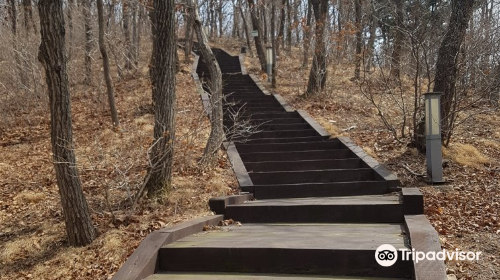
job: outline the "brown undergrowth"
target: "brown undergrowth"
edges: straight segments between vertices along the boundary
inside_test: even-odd
[[[119,129],[113,129],[107,107],[104,83],[100,70],[94,73],[95,81],[92,87],[77,84],[71,87],[74,134],[77,160],[84,191],[90,207],[93,221],[100,234],[91,245],[81,248],[67,247],[59,196],[52,164],[49,127],[49,113],[44,99],[39,105],[28,108],[19,108],[17,115],[2,119],[0,133],[0,279],[109,279],[149,232],[193,218],[211,214],[207,202],[210,197],[233,193],[238,186],[226,157],[222,156],[217,167],[212,170],[200,168],[198,162],[209,134],[209,123],[204,114],[201,101],[190,75],[190,66],[183,65],[177,76],[177,148],[174,165],[174,177],[172,187],[164,197],[158,201],[140,200],[135,210],[131,212],[128,206],[131,196],[141,187],[147,166],[147,149],[152,144],[153,120],[151,101],[151,90],[146,63],[139,70],[127,74],[122,81],[115,80],[116,99],[121,125]],[[143,61],[147,61],[149,55],[145,54]],[[126,222],[125,217],[130,214],[130,219]]]

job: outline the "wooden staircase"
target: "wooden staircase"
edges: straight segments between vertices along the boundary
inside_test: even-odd
[[[417,189],[400,188],[397,178],[347,138],[332,138],[304,112],[291,110],[280,96],[267,93],[240,65],[240,60],[219,49],[213,49],[223,74],[225,106],[224,126],[234,127],[236,122],[230,112],[239,112],[240,116],[259,129],[248,137],[232,139],[224,145],[239,181],[242,195],[214,198],[210,202],[211,209],[220,216],[217,220],[230,219],[243,223],[213,229],[192,234],[185,233],[169,241],[160,241],[152,271],[147,279],[339,279],[412,279],[446,279],[444,264],[440,262],[423,262],[419,264],[401,259],[403,252],[413,248],[426,251],[440,249],[437,235],[423,215],[423,199]],[[383,267],[376,262],[375,253],[381,244],[390,244],[398,250],[398,261],[390,267]],[[203,81],[210,78],[205,62],[199,58],[194,76],[203,88]],[[122,268],[117,277],[134,276],[138,273],[124,273]],[[203,225],[217,222],[204,220]],[[209,97],[204,93],[203,101]]]

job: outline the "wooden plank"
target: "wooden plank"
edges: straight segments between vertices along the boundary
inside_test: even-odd
[[[221,214],[221,215],[225,214],[226,210],[226,207],[230,205],[240,204],[250,200],[253,199],[253,194],[243,194],[239,195],[234,195],[226,196],[214,197],[209,199],[209,205],[211,210],[217,214]]]
[[[386,278],[364,277],[335,276],[292,274],[261,274],[225,273],[221,272],[211,273],[207,272],[201,273],[189,272],[165,272],[150,276],[145,280],[218,280],[233,280],[231,279],[240,280],[281,280],[285,279],[290,280],[299,280],[303,279],[312,280],[323,280],[327,279],[334,280],[390,280],[405,279],[403,278]]]
[[[158,251],[163,246],[176,241],[189,235],[202,231],[204,226],[209,225],[216,225],[223,219],[223,215],[218,215],[214,216],[205,217],[182,223],[176,226],[161,229],[148,234],[138,247],[114,276],[112,279],[119,280],[130,280],[143,279],[155,273],[158,269]]]
[[[400,185],[399,179],[390,171],[388,169],[373,158],[364,152],[362,148],[356,145],[352,140],[347,137],[337,137],[345,146],[345,147],[349,149],[366,163],[370,167],[382,178],[388,182],[388,187],[396,187]]]
[[[411,247],[417,251],[426,253],[429,252],[437,252],[441,251],[441,247],[437,233],[424,215],[405,215],[405,222],[406,230],[409,236]],[[447,280],[445,263],[443,261],[435,260],[422,260],[417,263],[414,259],[413,263],[414,271],[414,278],[417,280]]]
[[[251,179],[248,173],[238,152],[233,142],[227,144],[226,151],[227,149],[227,154],[238,181],[240,187],[246,187],[253,186],[252,180]]]
[[[424,214],[424,204],[423,195],[419,190],[418,188],[413,188],[405,187],[401,189],[402,191],[404,207],[404,214],[407,215],[417,215]]]
[[[310,124],[313,129],[315,129],[319,135],[323,136],[327,136],[330,137],[331,135],[305,111],[303,110],[297,110],[297,111],[301,117],[302,116],[306,122]]]

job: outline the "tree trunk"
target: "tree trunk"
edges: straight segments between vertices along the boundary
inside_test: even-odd
[[[268,28],[267,30],[268,23],[265,3],[263,3],[260,7],[261,14],[261,18],[262,20],[261,24],[263,27],[263,38],[264,44],[268,45]]]
[[[243,24],[245,35],[247,43],[247,48],[249,52],[251,57],[255,57],[254,56],[250,41],[250,34],[246,20],[246,16],[244,12],[243,11],[242,3],[241,0],[239,0],[239,8],[241,13]]]
[[[280,43],[283,47],[285,43],[284,34],[286,18],[285,10],[286,0],[282,0],[280,8],[280,22],[279,26],[276,50],[279,57],[280,53]]]
[[[91,17],[91,0],[84,0],[83,3],[84,26],[85,30],[85,61],[84,66],[85,64],[84,84],[89,85],[92,83],[92,60],[91,56],[92,48],[92,42],[93,38],[92,34]]]
[[[151,164],[148,169],[148,173],[146,177],[146,188],[148,191],[148,197],[154,197],[160,195],[167,190],[171,183],[175,135],[175,108],[176,100],[175,83],[176,85],[175,67],[171,67],[177,62],[175,56],[176,50],[175,27],[175,1],[153,0],[153,8],[150,12],[150,16],[152,21],[153,47],[151,62],[152,67],[150,72],[152,84],[152,95],[153,99],[155,116],[154,129],[154,142],[149,156]]]
[[[273,53],[272,58],[272,76],[271,83],[273,88],[276,88],[277,79],[276,58],[276,46],[277,44],[275,36],[276,18],[276,1],[272,0],[271,19],[271,33],[272,53]]]
[[[213,166],[217,161],[217,156],[224,137],[223,122],[223,112],[222,77],[221,71],[218,63],[210,47],[207,39],[202,29],[202,25],[194,3],[192,0],[188,0],[188,6],[195,7],[189,12],[193,18],[194,29],[197,35],[200,49],[202,56],[208,67],[210,78],[208,89],[209,88],[211,111],[210,119],[211,125],[211,132],[205,148],[201,163],[207,166]]]
[[[97,0],[98,19],[99,31],[99,48],[102,56],[103,62],[104,77],[105,79],[107,89],[108,101],[113,124],[116,128],[120,125],[119,122],[118,115],[115,103],[114,94],[114,90],[110,73],[109,59],[106,48],[104,38],[104,25],[103,4],[103,0]]]
[[[125,52],[125,63],[124,68],[128,70],[132,70],[132,63],[133,59],[132,52],[131,38],[130,29],[129,24],[130,26],[130,7],[131,1],[129,0],[123,0],[123,4],[122,2],[123,7],[122,9],[123,15],[122,22],[123,20],[123,25]]]
[[[304,29],[304,51],[302,65],[303,68],[306,68],[308,64],[309,51],[310,45],[311,36],[312,32],[311,31],[312,11],[312,7],[311,0],[308,0],[307,12],[306,21],[306,25]]]
[[[68,19],[69,35],[69,39],[68,46],[69,46],[68,53],[68,60],[71,60],[73,53],[74,30],[73,21],[73,10],[75,6],[75,0],[69,0],[68,3],[67,11]]]
[[[372,0],[370,4],[371,6],[371,13],[370,18],[371,16],[371,21],[369,29],[370,36],[368,40],[367,51],[368,51],[366,65],[366,69],[367,71],[371,71],[371,69],[373,61],[374,45],[376,33],[377,23],[377,19],[375,15],[375,9],[374,2],[372,2],[376,0]]]
[[[355,69],[354,78],[359,80],[360,78],[360,70],[362,58],[362,34],[361,13],[361,0],[355,0],[355,12],[356,34],[356,43],[355,64]]]
[[[185,11],[184,10],[185,16],[185,23],[184,38],[185,42],[184,47],[184,60],[185,64],[189,64],[190,62],[189,57],[190,59],[191,50],[192,48],[191,43],[193,24],[192,19],[193,18],[189,15],[187,7]]]
[[[223,37],[223,4],[224,3],[223,1],[219,1],[218,11],[219,29],[219,37]]]
[[[453,0],[451,15],[447,31],[439,49],[436,65],[436,74],[433,92],[442,92],[441,102],[442,130],[442,141],[446,146],[449,142],[452,132],[453,125],[456,117],[456,111],[453,109],[457,102],[455,89],[458,69],[458,59],[461,46],[464,40],[469,21],[472,15],[475,0]]]
[[[291,51],[292,39],[292,24],[291,7],[290,0],[286,0],[287,10],[287,18],[288,22],[287,35],[287,50],[290,51]]]
[[[238,9],[234,1],[235,0],[232,0],[233,6],[233,24],[232,37],[235,38],[239,38],[241,37],[240,32],[240,17],[238,11]]]
[[[403,13],[404,5],[403,1],[399,0],[393,0],[396,8],[396,35],[393,46],[392,58],[391,69],[391,76],[394,78],[400,78],[400,73],[401,61],[400,63],[402,53],[403,37],[404,36],[403,31],[404,26],[403,25]]]
[[[258,10],[254,3],[254,0],[248,0],[249,7],[251,14],[253,29],[258,31],[258,33],[257,37],[254,37],[255,44],[257,51],[258,58],[261,65],[261,71],[266,72],[266,62],[265,51],[264,46],[262,41],[263,33],[262,28],[261,28],[258,16]]]
[[[28,36],[31,28],[32,27],[35,33],[37,32],[36,27],[36,25],[33,18],[32,1],[30,0],[22,0],[24,15],[24,23],[26,31],[26,36]],[[30,25],[30,20],[31,22],[31,26]]]
[[[16,4],[15,0],[10,0],[10,4],[9,11],[12,22],[11,31],[12,29],[13,42],[14,58],[16,65],[17,70],[20,77],[20,81],[23,86],[27,84],[27,78],[22,66],[22,62],[19,53],[18,47],[17,16],[17,11]]]
[[[295,33],[296,37],[296,41],[294,45],[296,46],[299,44],[300,40],[300,34],[298,26],[299,22],[299,12],[301,1],[299,0],[295,0],[294,2],[294,6],[293,21],[295,28],[296,32]]]
[[[327,21],[328,9],[328,0],[311,0],[312,5],[316,21],[315,33],[316,35],[315,50],[313,56],[313,65],[312,65],[309,77],[306,95],[311,95],[316,94],[320,92],[324,89],[326,83],[327,73],[327,69],[326,52],[324,36]]]
[[[69,244],[73,246],[83,246],[91,243],[96,237],[96,232],[92,224],[87,203],[82,190],[75,158],[72,133],[71,109],[66,60],[63,0],[40,0],[38,4],[41,30],[41,43],[38,56],[45,70],[50,103],[51,121],[51,139],[54,165],[59,189]]]
[[[132,6],[132,44],[131,49],[133,62],[136,67],[137,67],[138,63],[138,27],[137,21],[138,15],[138,2],[134,0],[130,2],[129,2]]]

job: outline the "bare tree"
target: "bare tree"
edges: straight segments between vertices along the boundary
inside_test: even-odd
[[[91,20],[91,4],[92,6],[91,0],[83,0],[83,13],[84,17],[85,39],[85,67],[84,84],[89,85],[92,83],[92,61],[91,54],[93,46],[93,40]]]
[[[40,0],[38,4],[41,30],[41,41],[38,57],[45,70],[50,103],[51,121],[51,137],[54,166],[62,204],[69,244],[73,246],[83,246],[92,242],[96,237],[96,232],[92,224],[87,203],[82,190],[77,167],[73,144],[70,98],[68,83],[63,6],[63,0]]]
[[[154,135],[154,143],[150,152],[150,164],[145,181],[145,185],[148,192],[148,196],[152,197],[160,195],[168,188],[171,183],[172,171],[172,164],[174,152],[175,130],[175,111],[176,93],[175,89],[176,79],[176,68],[171,66],[176,65],[175,10],[175,1],[153,0],[153,8],[150,12],[150,17],[152,22],[153,46],[150,74],[152,83],[152,94],[155,114]]]
[[[324,88],[326,83],[327,73],[327,66],[326,49],[325,42],[324,38],[327,20],[328,10],[328,0],[311,0],[312,5],[316,21],[315,34],[316,34],[315,45],[315,51],[313,55],[313,64],[310,71],[307,89],[306,95],[310,95],[315,94],[321,92]]]
[[[133,55],[130,30],[129,24],[130,25],[130,13],[131,0],[123,0],[122,7],[122,11],[123,15],[122,20],[124,36],[125,44],[125,64],[124,68],[127,70],[131,70],[132,68],[132,61],[134,60]]]
[[[361,0],[356,0],[354,1],[355,5],[355,12],[356,34],[356,43],[355,64],[355,69],[354,78],[358,80],[360,79],[360,70],[362,58],[362,44],[363,46],[362,37],[362,31],[361,14],[362,16],[361,9]]]
[[[208,67],[210,77],[209,86],[210,102],[211,112],[210,116],[211,128],[211,132],[205,148],[201,163],[208,166],[212,166],[216,161],[218,152],[222,143],[224,137],[223,116],[223,108],[222,104],[223,100],[222,91],[222,74],[218,63],[210,47],[205,34],[202,29],[202,24],[197,11],[196,6],[192,0],[188,0],[188,4],[190,7],[190,14],[193,19],[193,26],[197,36],[202,57],[205,61]]]
[[[242,6],[243,5],[241,0],[237,0],[239,1],[239,9],[241,13],[243,24],[245,35],[247,43],[248,50],[250,54],[251,57],[255,57],[254,56],[250,41],[250,32],[249,32],[245,14]]]
[[[99,48],[102,56],[103,62],[104,77],[106,84],[108,99],[113,124],[116,128],[120,125],[119,122],[118,115],[115,103],[113,83],[112,82],[110,72],[109,60],[104,39],[104,29],[103,0],[97,0],[98,21],[99,29]]]
[[[248,0],[249,7],[251,15],[253,30],[258,32],[257,36],[255,37],[254,38],[255,44],[257,51],[257,53],[261,67],[261,71],[265,72],[266,70],[266,62],[265,51],[262,39],[264,35],[261,26],[258,15],[258,9],[255,4],[253,0]]]
[[[18,39],[17,18],[17,12],[16,1],[14,0],[9,0],[10,4],[9,11],[12,22],[11,29],[12,31],[13,41],[14,59],[18,70],[18,74],[20,77],[21,84],[25,85],[27,82],[27,78],[25,73],[22,67],[22,63],[19,50],[18,49]]]
[[[475,0],[452,0],[452,10],[450,20],[448,25],[448,29],[439,49],[436,65],[436,74],[434,88],[434,92],[442,92],[441,115],[442,113],[442,140],[445,145],[448,145],[453,129],[453,125],[456,118],[456,111],[454,107],[456,104],[456,84],[457,80],[459,52],[464,40],[469,21],[472,15]]]
[[[398,0],[393,0],[395,6],[396,12],[396,35],[394,40],[392,56],[391,71],[391,76],[398,79],[400,75],[401,59],[403,48],[403,40],[404,32],[403,34],[404,24],[403,14],[404,6],[404,1]]]

